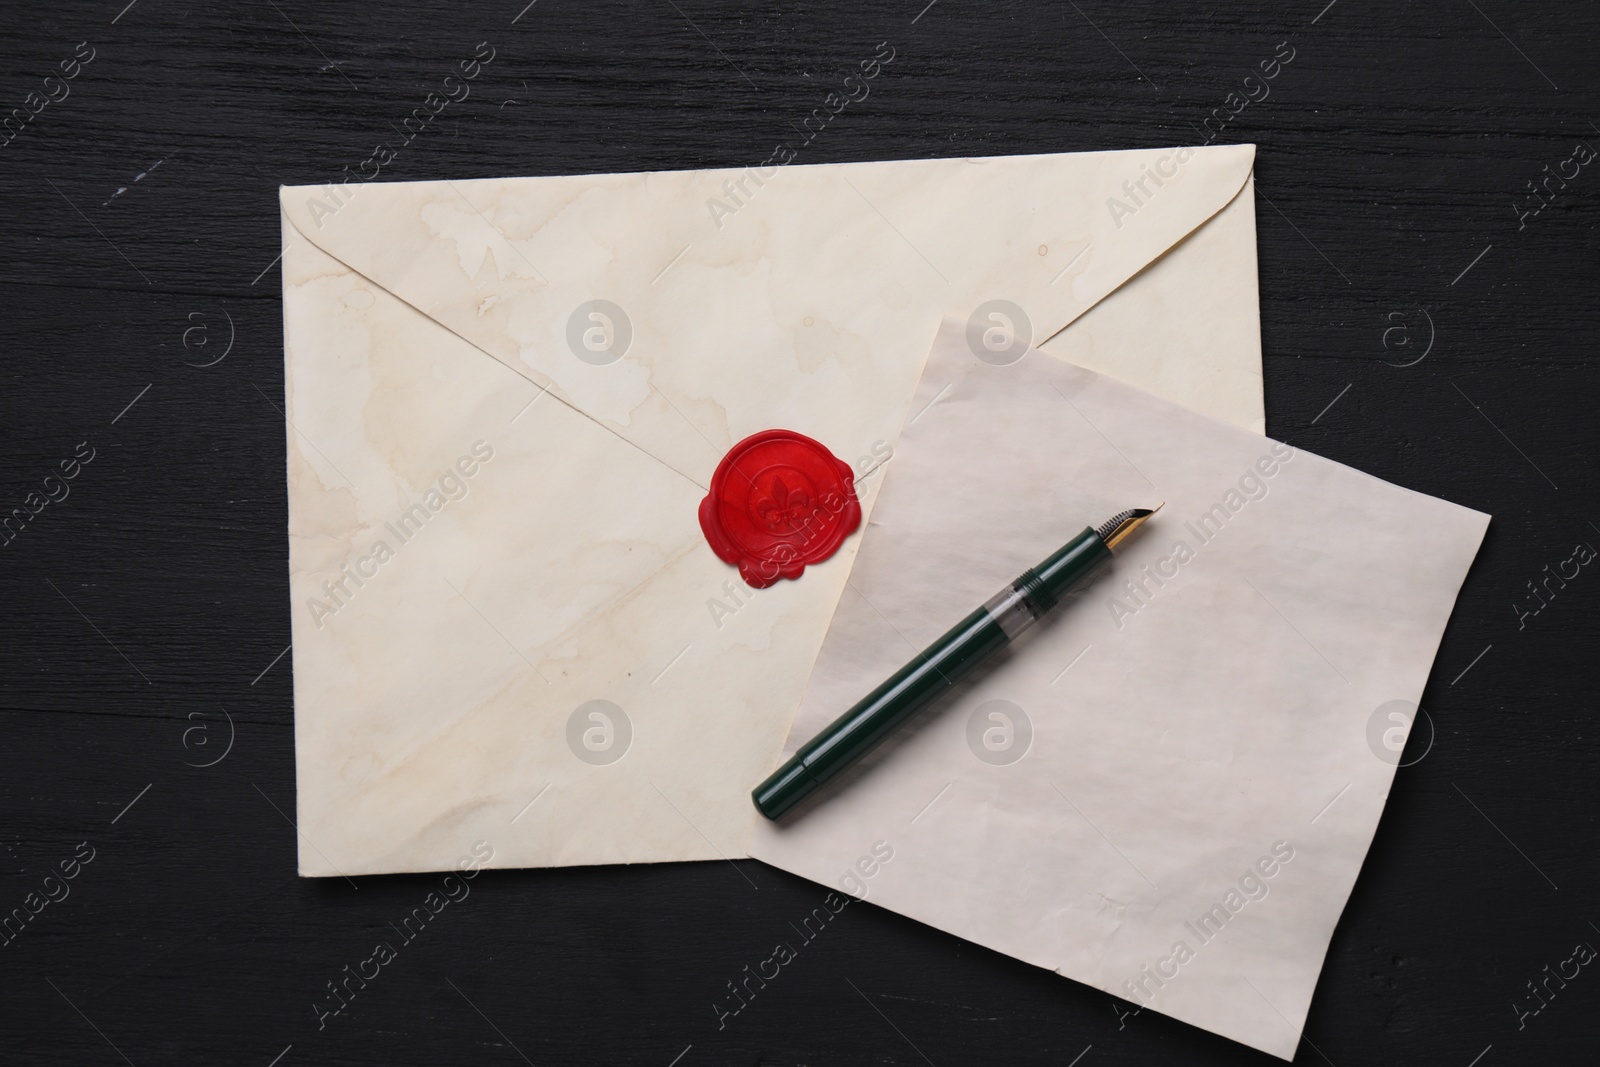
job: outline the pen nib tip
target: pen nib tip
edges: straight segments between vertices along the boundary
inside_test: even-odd
[[[1122,541],[1164,506],[1164,501],[1154,509],[1135,508],[1126,510],[1114,516],[1095,530],[1097,534],[1109,549],[1114,549]]]

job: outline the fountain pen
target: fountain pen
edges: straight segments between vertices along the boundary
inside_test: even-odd
[[[765,817],[775,820],[870,752],[896,729],[952,688],[954,684],[1057,605],[1066,592],[1111,558],[1114,549],[1158,509],[1132,509],[1121,512],[1098,527],[1088,527],[1039,564],[1029,570],[957,624],[802,747],[751,793],[755,805]]]

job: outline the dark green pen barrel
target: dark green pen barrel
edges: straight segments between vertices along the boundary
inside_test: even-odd
[[[1056,604],[1070,587],[1112,556],[1104,542],[1091,527],[1078,535],[991,600],[965,618],[802,747],[751,794],[756,805],[768,818],[777,818],[870,751],[900,725],[953,687],[956,682]]]
[[[987,609],[979,607],[807,743],[752,794],[757,807],[769,818],[778,818],[825,782],[864,756],[899,725],[948,690],[964,674],[1008,641],[1005,631]]]
[[[823,763],[835,767],[847,766],[866,754],[899,725],[952,687],[956,680],[1008,641],[1005,632],[985,608],[978,608],[845,713],[832,728],[802,747],[796,754],[809,768]]]

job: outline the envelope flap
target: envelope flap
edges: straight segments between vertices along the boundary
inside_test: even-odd
[[[1016,304],[1031,342],[1058,332],[1232,201],[1251,173],[1253,145],[1134,151],[435,182],[283,188],[282,207],[300,235],[702,487],[730,444],[757,430],[784,425],[820,439],[844,456],[895,438],[928,347],[943,315],[967,316],[992,299]]]

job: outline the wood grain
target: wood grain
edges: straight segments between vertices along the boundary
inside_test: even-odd
[[[487,873],[320,1030],[312,1004],[433,888],[437,876],[296,880],[289,640],[276,186],[332,179],[367,156],[480,40],[497,50],[470,95],[399,152],[385,181],[740,165],[760,162],[879,41],[897,49],[894,65],[800,154],[802,163],[1199,144],[1205,121],[1283,41],[1296,55],[1215,140],[1258,144],[1260,277],[1269,433],[1382,477],[1495,515],[1424,696],[1435,738],[1422,761],[1404,769],[1329,956],[1298,1062],[1495,1064],[1565,1060],[1591,1045],[1600,978],[1581,973],[1520,1026],[1512,1004],[1581,940],[1598,945],[1594,667],[1600,575],[1585,571],[1521,626],[1513,604],[1579,541],[1600,544],[1594,441],[1600,166],[1585,166],[1535,218],[1518,219],[1530,183],[1600,135],[1595,82],[1600,9],[1545,0],[1305,4],[934,3],[502,2],[462,9],[424,3],[211,5],[117,0],[69,9],[9,4],[0,25],[0,118],[88,41],[95,57],[0,150],[0,218],[4,218],[0,510],[8,514],[84,441],[95,458],[0,551],[8,627],[0,649],[0,915],[22,903],[85,840],[95,858],[0,951],[0,1059],[7,1063],[504,1064],[1234,1064],[1270,1059],[1149,1012],[1119,1020],[1117,1001],[866,905],[851,908],[721,1031],[710,1004],[821,896],[818,888],[756,863]]]

